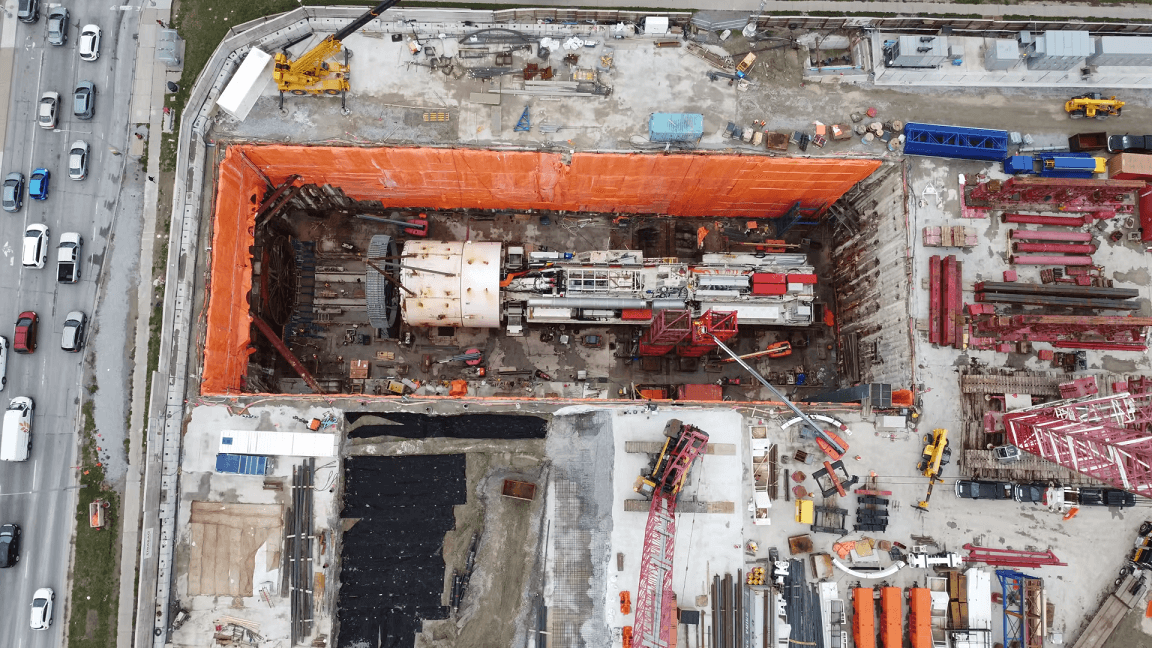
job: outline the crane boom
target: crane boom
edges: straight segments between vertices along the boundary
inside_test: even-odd
[[[678,494],[686,480],[688,471],[696,458],[705,451],[709,436],[694,426],[673,422],[679,425],[677,436],[669,438],[649,475],[641,475],[642,480],[649,480],[655,483],[643,544],[633,636],[633,648],[675,648],[671,643],[671,628],[675,618],[675,608],[672,578],[676,523],[675,516]]]
[[[281,93],[288,92],[295,95],[316,94],[336,95],[346,93],[349,88],[349,67],[346,63],[351,51],[345,51],[345,64],[328,60],[343,50],[342,41],[401,0],[384,0],[326,39],[295,60],[290,60],[284,50],[275,55],[273,76]]]
[[[749,365],[739,356],[714,335],[709,333],[717,345],[736,362],[766,387],[782,402],[798,416],[804,424],[808,426],[815,435],[822,449],[835,459],[841,458],[847,451],[847,444],[837,437],[829,434]]]

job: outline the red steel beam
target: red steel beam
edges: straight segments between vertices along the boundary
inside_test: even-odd
[[[1025,224],[1033,224],[1077,228],[1091,223],[1093,219],[1090,213],[1080,217],[1046,216],[1042,215],[1020,214],[1012,213],[1001,215],[1002,222],[1008,223]]]
[[[990,565],[1030,567],[1041,566],[1067,566],[1064,562],[1060,561],[1051,550],[1042,552],[982,547],[970,544],[966,544],[962,547],[970,553],[964,558],[964,562],[983,562]]]
[[[946,346],[954,346],[956,339],[955,314],[953,309],[956,302],[955,296],[959,291],[959,283],[956,270],[956,259],[954,255],[950,255],[943,260],[943,274],[944,288],[942,316],[942,344]]]
[[[1018,229],[1014,229],[1009,232],[1010,238],[1014,239],[1037,240],[1060,241],[1073,241],[1090,242],[1093,238],[1092,232],[1075,231],[1052,231],[1048,230],[1040,231],[1035,231]]]
[[[1026,242],[1018,241],[1013,243],[1013,252],[1022,252],[1058,253],[1075,254],[1083,254],[1090,255],[1096,252],[1097,248],[1095,244],[1089,243],[1045,242]]]
[[[942,340],[941,333],[942,316],[941,309],[941,285],[942,261],[939,255],[930,256],[929,283],[930,298],[929,309],[929,343],[934,344],[940,344]]]
[[[253,316],[252,320],[257,329],[262,333],[311,389],[318,394],[324,393],[319,384],[271,327],[259,317]]]
[[[954,273],[956,285],[956,289],[952,294],[953,301],[952,308],[952,313],[954,330],[953,337],[953,346],[958,349],[963,349],[965,344],[965,323],[963,309],[962,289],[963,283],[963,262],[956,260]]]
[[[1085,266],[1094,264],[1091,256],[1066,255],[1020,255],[1014,254],[1010,256],[1009,262],[1014,265],[1050,265],[1073,266]]]

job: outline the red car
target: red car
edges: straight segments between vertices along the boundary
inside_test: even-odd
[[[14,334],[13,350],[18,353],[29,354],[33,353],[36,348],[36,344],[38,317],[36,313],[31,311],[25,311],[20,314],[16,323]]]

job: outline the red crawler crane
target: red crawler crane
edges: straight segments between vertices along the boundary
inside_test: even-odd
[[[696,457],[705,452],[709,436],[695,427],[673,419],[668,422],[664,432],[667,439],[651,470],[639,477],[635,486],[635,491],[652,498],[644,537],[633,634],[633,648],[675,648],[671,644],[671,629],[676,612],[674,594],[672,588],[672,574],[676,524],[675,517],[678,494],[686,480],[688,471]]]

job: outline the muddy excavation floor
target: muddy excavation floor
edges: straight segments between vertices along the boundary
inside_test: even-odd
[[[681,358],[674,355],[642,359],[633,354],[645,326],[610,325],[526,324],[523,337],[508,337],[503,329],[467,329],[400,326],[390,334],[370,326],[365,303],[365,253],[372,235],[388,234],[402,241],[411,238],[401,227],[343,215],[320,219],[297,213],[256,243],[264,253],[266,272],[253,280],[279,313],[272,320],[285,321],[294,313],[311,315],[308,329],[288,325],[284,342],[327,392],[387,395],[403,390],[418,394],[447,394],[451,380],[468,380],[470,395],[530,397],[617,398],[644,388],[676,399],[680,385],[723,383],[724,400],[761,400],[761,387],[734,363],[718,363],[719,357]],[[756,251],[755,244],[774,238],[773,221],[738,219],[683,219],[642,216],[457,212],[430,213],[427,240],[499,242],[533,251],[579,252],[614,249],[641,249],[646,257],[676,257],[688,261],[699,260],[704,253]],[[837,386],[835,349],[828,326],[819,323],[803,328],[740,325],[738,337],[728,345],[739,353],[752,353],[778,341],[790,341],[794,353],[781,359],[753,358],[753,365],[775,384],[788,385],[801,396]],[[305,393],[311,391],[294,370],[255,334],[259,349],[250,365],[249,389],[262,392]],[[822,230],[795,229],[787,239],[790,252],[805,252],[820,275],[830,264]],[[287,279],[275,270],[277,254],[280,267],[289,267],[294,256],[306,255],[313,275]],[[449,359],[473,348],[484,354],[480,367]],[[420,215],[416,212],[383,210],[383,216],[407,221]],[[816,302],[832,303],[830,288],[817,284]],[[588,335],[601,336],[599,345],[584,344]]]

